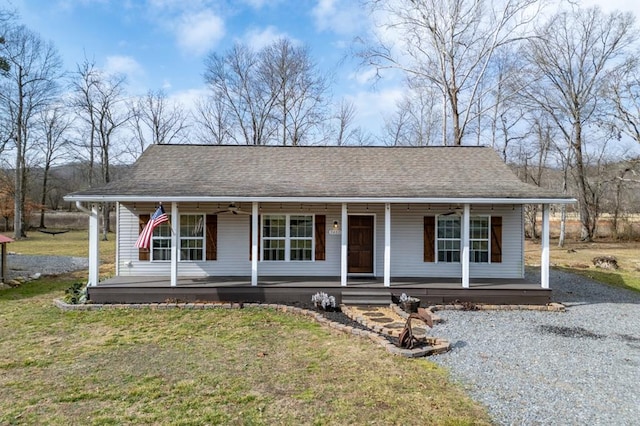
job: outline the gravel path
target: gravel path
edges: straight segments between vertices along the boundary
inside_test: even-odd
[[[438,311],[445,322],[434,326],[433,335],[447,339],[453,344],[449,353],[433,357],[434,361],[450,369],[453,378],[464,386],[476,400],[487,406],[494,421],[499,424],[517,425],[635,425],[640,424],[640,294],[599,284],[582,277],[553,270],[550,277],[555,301],[566,304],[566,312],[511,311]]]
[[[54,275],[88,268],[88,259],[80,257],[42,255],[31,255],[9,254],[7,257],[7,265],[8,269],[7,274],[8,278],[29,277],[39,273],[43,275]]]

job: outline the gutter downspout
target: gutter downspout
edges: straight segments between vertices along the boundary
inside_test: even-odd
[[[89,215],[89,269],[88,286],[97,286],[99,279],[99,232],[98,209],[97,204],[92,204],[90,210],[83,206],[80,201],[76,201],[76,207],[81,211]]]

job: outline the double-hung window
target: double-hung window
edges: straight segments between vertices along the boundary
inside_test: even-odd
[[[313,260],[313,239],[314,219],[313,215],[298,215],[264,215],[262,221],[262,260],[267,261],[309,261]]]
[[[204,215],[201,214],[197,215],[180,215],[179,249],[179,260],[184,261],[200,261],[204,259]]]
[[[488,263],[489,259],[489,217],[470,217],[470,262],[481,263]]]
[[[437,233],[436,237],[437,257],[437,261],[447,263],[460,262],[461,256],[461,239],[462,229],[460,216],[449,215],[451,216],[439,216],[437,222]],[[490,242],[489,231],[490,221],[488,216],[475,216],[470,218],[469,240],[470,248],[470,262],[475,263],[489,263],[489,248]]]
[[[437,233],[436,237],[437,245],[437,258],[438,262],[460,262],[461,231],[461,221],[459,216],[439,216],[437,224]]]
[[[152,242],[151,259],[155,261],[171,260],[171,229],[169,224],[171,219],[169,216],[169,222],[165,222],[155,227],[153,231]]]
[[[204,224],[205,216],[201,214],[194,215],[190,214],[181,214],[179,217],[178,239],[179,255],[179,261],[200,261],[204,259],[204,250],[205,228]],[[165,261],[171,259],[171,244],[172,244],[170,223],[172,218],[169,218],[169,222],[162,223],[155,228],[153,232],[152,245],[152,255],[151,259],[155,261]]]

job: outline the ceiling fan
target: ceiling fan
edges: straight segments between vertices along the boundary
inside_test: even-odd
[[[230,213],[236,215],[241,214],[248,215],[252,214],[250,213],[242,210],[234,203],[232,203],[227,206],[227,208],[213,213],[215,214]]]
[[[459,206],[455,208],[454,209],[440,215],[442,216],[457,215],[461,215],[463,211],[463,209]]]

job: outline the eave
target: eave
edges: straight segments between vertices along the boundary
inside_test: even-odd
[[[73,196],[65,196],[64,200],[70,202],[98,203],[111,202],[148,202],[152,203],[161,202],[175,202],[179,203],[194,202],[261,202],[298,203],[302,202],[309,203],[382,203],[401,204],[405,203],[416,204],[494,204],[498,205],[513,204],[574,204],[578,200],[571,198],[507,198],[497,197],[493,198],[477,197],[462,198],[458,197],[445,198],[413,197],[297,197],[246,197],[224,196],[169,196],[165,197],[147,196],[124,196],[110,195],[106,196],[94,195],[77,195]]]

